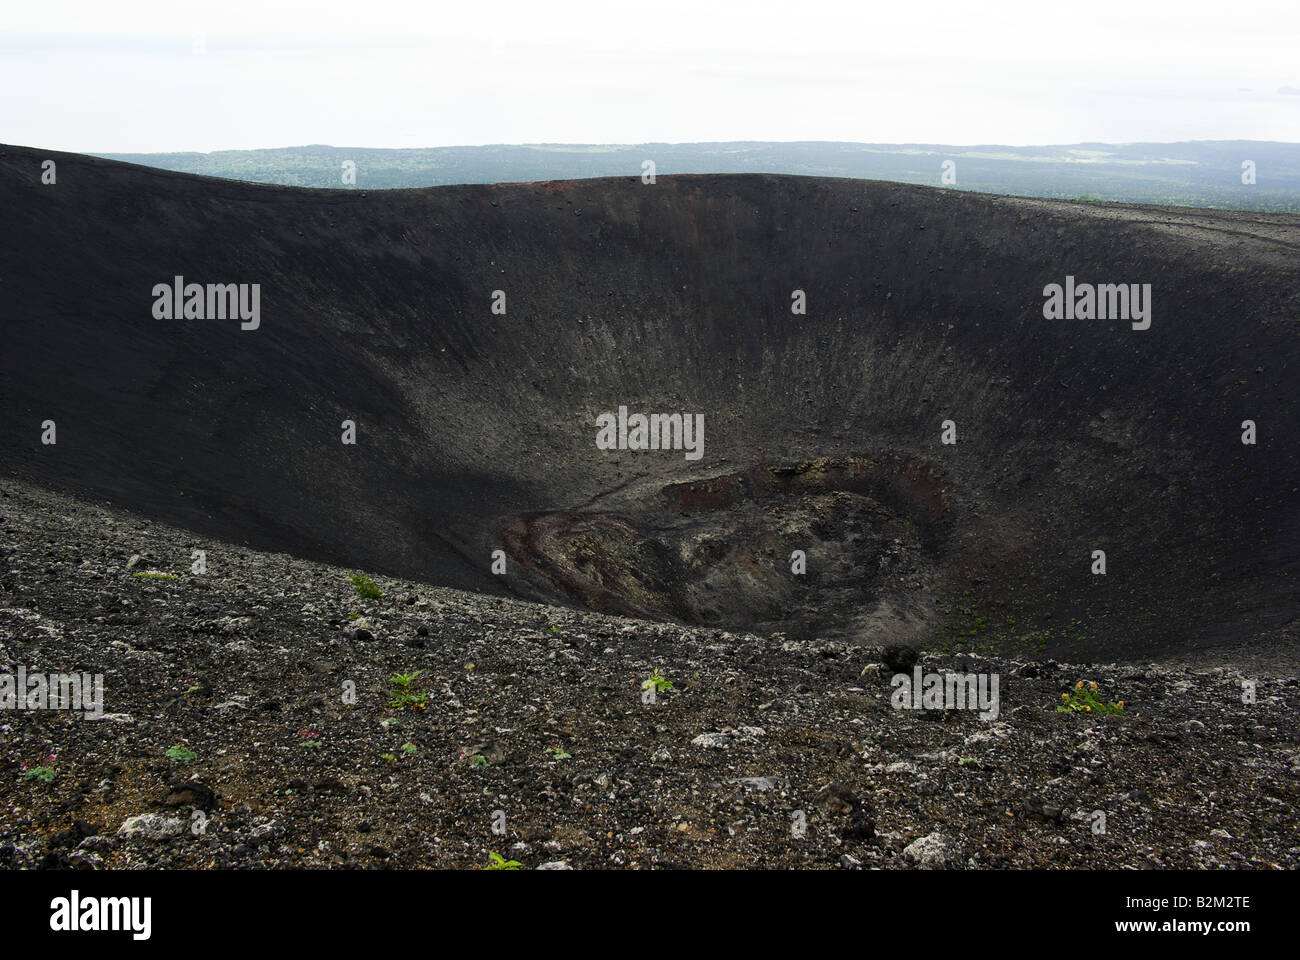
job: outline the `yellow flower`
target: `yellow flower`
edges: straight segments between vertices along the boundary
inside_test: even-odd
[[[1095,681],[1090,683],[1090,688],[1093,692],[1098,690],[1098,685]]]
[[[1124,700],[1123,702],[1122,700],[1117,702],[1116,707],[1122,709],[1124,706]]]
[[[1091,707],[1089,705],[1085,705],[1085,709],[1086,713],[1091,711]]]
[[[1082,680],[1081,680],[1076,683],[1075,689],[1080,691],[1083,687],[1083,684],[1084,685]]]
[[[1068,693],[1064,693],[1060,696],[1062,700],[1068,702],[1070,698],[1070,696]]]

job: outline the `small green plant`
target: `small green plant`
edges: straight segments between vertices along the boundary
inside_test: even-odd
[[[388,706],[392,708],[404,708],[416,710],[424,710],[427,704],[427,694],[423,692],[410,690],[412,682],[421,675],[423,671],[419,670],[409,673],[397,673],[390,677],[390,681],[396,688],[392,693]]]
[[[481,754],[475,754],[469,758],[470,766],[480,766],[484,767],[489,766],[489,762],[487,758]]]
[[[656,667],[649,678],[641,684],[641,688],[646,690],[653,689],[657,692],[661,692],[674,690],[673,684],[660,674]]]
[[[349,621],[355,621],[361,619],[362,615],[359,611],[353,611],[348,614]]]
[[[178,577],[172,574],[158,571],[142,571],[140,572],[134,572],[133,576],[137,578],[150,579],[176,580]]]
[[[50,783],[56,778],[57,774],[53,768],[46,766],[37,766],[23,772],[20,779],[24,781],[39,780],[45,783]]]
[[[1081,680],[1076,683],[1074,691],[1062,694],[1062,703],[1056,707],[1057,712],[1079,712],[1109,714],[1123,713],[1124,701],[1105,702],[1098,695],[1098,684],[1094,682],[1085,683]]]
[[[389,701],[388,706],[394,708],[405,708],[415,710],[424,710],[427,705],[427,694],[420,692],[413,692],[402,690],[394,692],[393,698]]]
[[[558,634],[561,632],[561,628],[557,625],[553,625],[549,627],[549,632],[553,634]]]
[[[387,727],[389,726],[400,725],[400,723],[395,717],[389,717],[380,721],[381,726]]]
[[[165,752],[165,756],[169,759],[175,762],[187,763],[192,762],[197,759],[197,754],[193,751],[186,747],[178,744],[171,747]]]
[[[553,760],[558,761],[572,758],[570,754],[566,752],[560,747],[557,745],[549,747],[545,750],[551,754]]]
[[[382,596],[382,591],[364,573],[356,572],[348,576],[358,596],[367,600],[379,600]]]
[[[963,757],[958,760],[958,766],[964,766],[970,764],[977,763],[976,758],[968,757]]]
[[[381,754],[381,759],[390,763],[396,763],[397,758],[394,754],[390,753]]]
[[[402,745],[400,749],[404,753],[408,755],[413,755],[418,753],[418,748],[414,743],[408,742]]]
[[[490,860],[484,869],[491,870],[517,870],[522,866],[521,862],[513,860],[507,860],[494,851],[489,851]]]

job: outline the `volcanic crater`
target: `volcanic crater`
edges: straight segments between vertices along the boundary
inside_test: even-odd
[[[1300,220],[1293,216],[998,197],[888,183],[765,175],[676,176],[382,191],[297,189],[211,179],[11,145],[0,149],[0,190],[8,225],[0,239],[5,346],[0,364],[0,437],[8,469],[21,478],[249,546],[457,588],[586,606],[646,618],[880,643],[902,638],[935,645],[1119,659],[1257,643],[1291,629],[1300,600],[1296,366],[1300,333]],[[703,414],[709,443],[698,463],[671,452],[598,450],[595,418],[617,405]],[[245,330],[237,320],[156,320],[149,290],[180,275],[195,282],[260,284],[261,324]],[[1043,288],[1066,281],[1152,284],[1152,323],[1044,319]],[[45,159],[58,162],[57,184],[40,182]],[[791,314],[792,291],[805,292],[807,315]],[[494,550],[510,557],[505,575],[492,574]],[[340,443],[342,422],[356,424],[356,444]],[[57,444],[41,443],[44,422],[57,423]],[[1243,422],[1256,424],[1257,442],[1242,444]],[[1093,573],[1096,550],[1107,554],[1106,575]]]

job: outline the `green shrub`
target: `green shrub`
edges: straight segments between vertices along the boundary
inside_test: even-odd
[[[390,681],[395,687],[388,705],[391,708],[404,708],[416,710],[424,710],[427,704],[427,693],[411,690],[411,684],[424,671],[418,670],[410,673],[398,673],[390,677]]]
[[[383,592],[375,585],[373,581],[364,574],[359,572],[348,575],[358,596],[367,600],[380,600]]]
[[[1107,714],[1123,713],[1125,701],[1105,702],[1098,697],[1098,686],[1096,682],[1090,682],[1086,685],[1081,679],[1076,684],[1073,692],[1062,694],[1062,703],[1056,707],[1058,712],[1081,712]]]

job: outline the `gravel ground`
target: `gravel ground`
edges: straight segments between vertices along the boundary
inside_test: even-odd
[[[1220,665],[1072,664],[923,653],[922,670],[997,674],[1001,691],[998,718],[982,721],[972,711],[891,709],[895,653],[844,643],[682,628],[374,577],[382,598],[361,600],[345,569],[211,541],[116,510],[7,480],[0,483],[0,669],[103,674],[105,716],[94,721],[66,711],[0,711],[0,867],[484,868],[494,852],[527,868],[1297,868],[1300,851],[1294,808],[1300,788],[1297,680]],[[1061,697],[1082,680],[1126,705],[1119,715],[1058,712]],[[416,672],[407,705],[394,705],[394,674]],[[655,669],[672,684],[647,703],[641,687]],[[206,551],[206,573],[191,573],[194,549]],[[1242,703],[1245,683],[1255,684],[1255,703]]]

